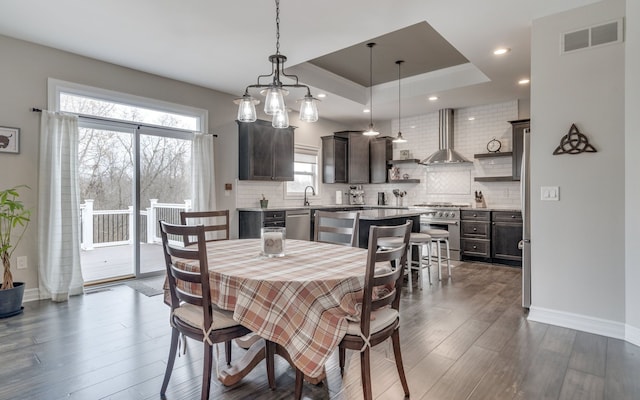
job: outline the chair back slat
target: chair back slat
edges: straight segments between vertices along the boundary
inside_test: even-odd
[[[359,212],[340,212],[316,211],[314,221],[314,240],[322,242],[345,245],[353,247],[357,247],[358,239],[358,234]]]
[[[371,312],[386,306],[390,306],[399,311],[400,298],[403,274],[403,266],[406,262],[412,221],[407,221],[405,225],[393,226],[370,226],[367,261],[361,319],[361,331],[366,337],[370,332],[370,324]],[[390,237],[399,237],[403,239],[397,247],[383,250],[378,248],[378,240]],[[387,262],[397,260],[395,270],[376,274],[376,263]],[[377,293],[374,297],[374,288],[384,288],[388,292],[381,295]]]
[[[181,225],[192,225],[195,223],[204,225],[206,242],[221,240],[227,240],[230,238],[229,234],[230,230],[229,223],[229,210],[219,210],[215,211],[184,211],[180,212]],[[185,247],[195,243],[193,239],[193,235],[184,235],[183,239]],[[211,238],[205,233],[214,232],[221,232],[224,231],[225,233],[224,237],[219,237]]]
[[[172,310],[177,309],[184,302],[202,307],[205,326],[210,326],[212,322],[211,301],[205,231],[205,227],[201,225],[195,226],[169,224],[160,220],[160,230],[165,258],[167,276],[171,298],[171,304]],[[169,235],[188,236],[195,236],[197,239],[193,248],[185,249],[172,243],[168,240]],[[190,269],[183,267],[186,260],[198,261],[195,263],[189,263]],[[181,290],[180,284],[188,285],[189,291]]]

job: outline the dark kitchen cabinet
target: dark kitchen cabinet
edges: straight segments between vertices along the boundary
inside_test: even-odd
[[[339,132],[335,132],[334,135],[339,137],[346,138],[348,142],[348,152],[347,157],[348,167],[347,169],[348,183],[357,184],[362,184],[369,183],[370,175],[369,171],[370,167],[369,165],[370,161],[369,137],[362,134],[362,131],[343,131]]]
[[[522,258],[522,251],[517,247],[522,238],[522,230],[523,226],[522,219],[522,215],[520,211],[492,211],[492,218],[491,241],[491,258],[497,261],[503,260],[513,264],[520,265]]]
[[[239,238],[241,239],[260,238],[262,227],[285,227],[286,223],[286,216],[285,211],[279,210],[275,211],[264,210],[262,211],[239,211]]]
[[[509,121],[512,126],[512,141],[513,147],[512,168],[513,180],[520,181],[523,150],[523,136],[524,130],[530,127],[530,119],[523,119],[521,120]]]
[[[348,183],[348,139],[346,138],[334,136],[325,136],[321,138],[322,140],[322,179],[323,183]]]
[[[461,254],[463,260],[480,260],[517,266],[521,264],[522,256],[518,244],[522,238],[522,215],[520,211],[500,211],[476,210],[461,210]]]
[[[258,120],[252,123],[238,122],[239,132],[239,180],[248,180],[294,181],[294,127],[279,129],[273,128],[269,121]]]
[[[490,211],[486,210],[461,210],[461,245],[461,255],[463,260],[471,258],[489,259],[491,256]]]
[[[370,140],[370,183],[386,183],[388,180],[388,161],[392,159],[393,151],[393,147],[392,142],[393,138],[389,137],[381,137]]]

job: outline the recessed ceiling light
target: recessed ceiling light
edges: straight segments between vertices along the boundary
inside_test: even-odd
[[[530,83],[530,80],[526,78],[524,79],[522,79],[517,82],[521,85],[524,85]]]
[[[324,93],[320,93],[316,95],[318,96],[316,97],[321,98],[325,98],[327,95]]]
[[[475,120],[475,117],[469,117],[468,120],[471,121]]]
[[[428,98],[430,101],[434,101],[438,100],[438,97],[437,96],[431,96]]]
[[[499,48],[495,50],[494,50],[493,54],[496,55],[503,55],[507,53],[512,49],[509,48]]]
[[[363,113],[369,113],[372,111],[368,108],[364,108],[366,109],[363,109]]]

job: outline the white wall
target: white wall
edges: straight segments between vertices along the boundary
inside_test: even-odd
[[[640,78],[638,74],[640,70],[640,1],[628,0],[626,6],[626,86],[626,106],[625,113],[626,129],[625,182],[626,196],[625,200],[626,244],[625,260],[626,266],[626,309],[627,337],[640,346],[640,248],[637,241],[640,236],[640,159],[637,154],[640,147],[640,89]]]
[[[624,0],[609,0],[534,21],[532,30],[531,103],[532,131],[531,175],[532,209],[532,298],[531,318],[553,315],[576,319],[587,325],[601,325],[604,330],[611,329],[614,335],[620,335],[620,328],[625,320],[625,161],[624,44],[614,44],[561,56],[559,49],[561,33],[613,20],[625,16]],[[599,152],[574,155],[552,155],[562,136],[566,134],[573,122]],[[560,186],[560,202],[540,201],[540,186]]]

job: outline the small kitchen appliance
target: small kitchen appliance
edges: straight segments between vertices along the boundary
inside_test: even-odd
[[[349,204],[352,205],[364,205],[364,190],[362,189],[362,185],[357,185],[355,186],[350,186],[349,195]]]
[[[385,192],[378,192],[378,200],[377,204],[380,205],[386,205],[386,196]]]

